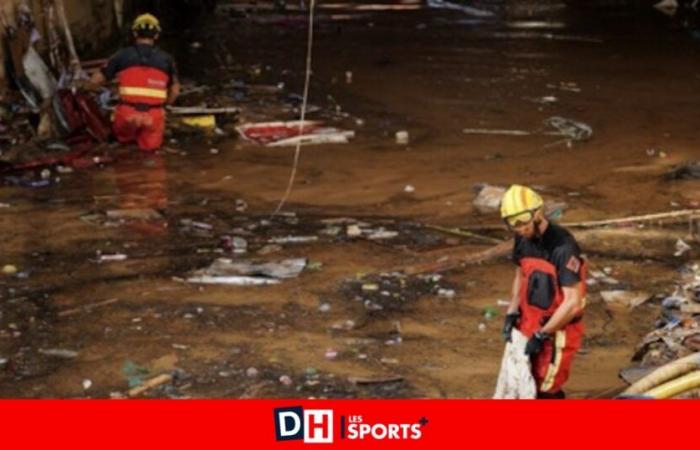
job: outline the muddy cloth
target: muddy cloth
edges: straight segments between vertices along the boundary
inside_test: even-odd
[[[573,236],[565,229],[551,222],[540,238],[531,240],[516,235],[513,253],[513,262],[519,266],[521,259],[529,257],[544,259],[556,267],[559,286],[571,286],[581,281],[580,271],[582,266],[580,255],[581,251]]]
[[[138,44],[133,46],[122,49],[109,59],[107,66],[103,69],[103,73],[108,80],[114,79],[121,72],[129,68],[137,66],[153,68],[161,71],[168,75],[170,85],[177,76],[177,72],[174,60],[170,55],[157,47],[142,44]]]
[[[537,394],[536,384],[531,372],[531,364],[529,358],[525,355],[524,350],[527,342],[527,338],[517,330],[513,330],[511,337],[511,342],[507,343],[505,349],[493,399],[532,399],[536,398]]]

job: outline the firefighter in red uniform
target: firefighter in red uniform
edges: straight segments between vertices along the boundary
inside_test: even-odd
[[[120,102],[115,111],[113,130],[118,141],[123,144],[136,143],[142,151],[153,151],[161,147],[165,125],[165,113],[164,106],[175,101],[180,91],[174,59],[154,45],[160,34],[161,29],[158,19],[150,14],[144,14],[137,17],[133,23],[132,30],[135,41],[133,46],[122,49],[109,60],[106,67],[91,78],[91,85],[100,86],[109,80],[116,79],[119,85]]]
[[[516,327],[528,340],[525,353],[531,357],[533,374],[538,390],[538,398],[564,398],[563,385],[568,379],[573,357],[581,346],[584,331],[582,319],[586,292],[586,266],[574,237],[565,229],[548,221],[543,212],[543,200],[534,190],[523,186],[512,185],[504,195],[501,204],[501,217],[515,234],[513,261],[518,265],[512,287],[512,295],[503,330],[504,339],[510,342],[512,330]]]

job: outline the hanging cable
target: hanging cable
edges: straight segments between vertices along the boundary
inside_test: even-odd
[[[299,135],[303,134],[303,128],[306,115],[311,74],[314,24],[314,13],[316,0],[310,0],[309,7],[309,18],[307,44],[306,67],[305,79],[299,126]],[[291,193],[296,176],[301,152],[302,140],[300,139],[297,143],[295,150],[293,164],[290,176],[286,190],[277,207],[272,215],[273,217],[279,213],[287,201]]]

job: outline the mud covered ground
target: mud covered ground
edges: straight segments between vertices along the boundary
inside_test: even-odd
[[[451,226],[498,223],[496,216],[479,214],[472,207],[474,183],[537,185],[548,199],[567,202],[566,221],[610,218],[696,206],[700,196],[696,181],[662,181],[665,171],[697,154],[695,96],[699,88],[698,43],[654,14],[607,8],[571,9],[539,2],[540,8],[507,7],[496,1],[481,3],[498,14],[486,18],[402,1],[372,8],[320,5],[314,53],[311,100],[331,124],[357,132],[351,144],[304,147],[298,177],[285,215],[269,218],[286,186],[293,154],[291,148],[264,148],[231,137],[188,137],[174,134],[166,152],[146,158],[133,153],[110,165],[60,175],[60,183],[47,189],[0,188],[1,262],[16,265],[18,273],[0,278],[0,395],[4,397],[117,397],[145,379],[166,372],[175,374],[175,381],[145,394],[160,397],[490,397],[503,350],[499,329],[514,267],[506,258],[452,271],[442,277],[406,278],[392,273],[398,268],[424,260],[425,254],[462,245],[483,251],[489,244],[423,229],[422,224]],[[166,37],[165,46],[177,55],[184,81],[217,86],[231,80],[284,86],[285,95],[301,91],[306,32],[303,15],[266,13],[243,18],[241,13],[221,11],[213,23],[187,23]],[[595,285],[589,294],[586,343],[576,362],[568,391],[574,397],[596,396],[622,385],[616,373],[628,364],[638,339],[649,331],[659,310],[656,300],[634,309],[604,304]],[[675,238],[685,236],[685,229],[667,230],[640,240],[622,236],[586,241],[592,267],[607,271],[629,289],[666,293],[682,263],[697,255],[695,248],[680,258],[673,257]],[[298,256],[311,262],[299,277],[264,287],[203,286],[184,282],[189,273],[221,258],[274,261]],[[488,136],[463,134],[463,128],[538,130],[551,115],[587,122],[593,129],[592,139],[569,146],[552,136]],[[243,98],[244,120],[291,119],[292,112],[268,118],[269,109]],[[379,240],[347,235],[347,224],[360,222],[366,230],[398,231],[396,238]],[[144,209],[160,210],[161,218],[110,220],[106,211]],[[235,255],[221,241],[225,235],[247,239],[247,253]],[[275,244],[277,237],[317,236],[313,242]],[[393,134],[407,129],[411,143],[398,146]],[[101,255],[127,254],[125,261],[100,261]]]

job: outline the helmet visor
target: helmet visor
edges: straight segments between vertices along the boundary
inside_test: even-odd
[[[534,220],[535,213],[539,208],[528,210],[521,212],[502,218],[509,228],[517,228],[528,224]]]

